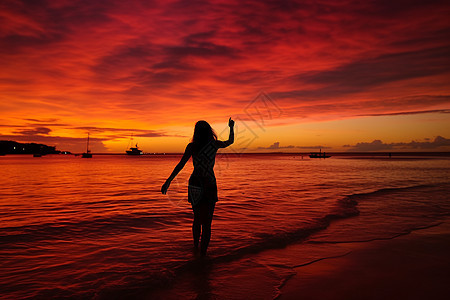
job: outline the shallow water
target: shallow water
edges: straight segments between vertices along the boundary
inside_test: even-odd
[[[172,281],[181,272],[189,272],[195,259],[191,249],[191,231],[192,213],[187,198],[187,180],[192,170],[191,161],[172,184],[167,195],[161,195],[160,188],[181,156],[95,156],[91,159],[56,155],[37,158],[26,156],[0,156],[0,174],[4,181],[0,193],[0,255],[1,259],[0,290],[10,298],[37,297],[101,298],[129,294],[148,294],[151,290]],[[219,188],[219,201],[216,206],[209,256],[212,261],[222,264],[270,249],[303,242],[314,234],[314,243],[321,244],[388,238],[415,228],[434,224],[450,214],[450,205],[448,200],[450,160],[446,158],[388,159],[353,159],[349,158],[309,159],[285,155],[218,155],[215,170]],[[343,225],[324,230],[330,222],[337,219]],[[232,270],[222,278],[233,275]]]

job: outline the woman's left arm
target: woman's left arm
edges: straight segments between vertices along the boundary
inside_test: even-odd
[[[161,189],[162,194],[166,194],[171,182],[183,168],[189,159],[192,154],[192,145],[193,144],[189,143],[186,148],[184,153],[179,163],[178,163],[169,177],[163,185]]]

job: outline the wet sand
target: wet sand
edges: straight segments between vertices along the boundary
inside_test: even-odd
[[[432,228],[416,230],[409,234],[386,240],[352,243],[325,244],[319,245],[305,242],[246,256],[228,261],[224,261],[219,258],[194,262],[193,270],[183,274],[165,288],[152,291],[145,295],[139,295],[139,299],[275,299],[448,299],[450,294],[450,220]]]
[[[450,295],[450,222],[446,222],[438,226],[415,231],[410,234],[389,240],[347,244],[350,253],[341,257],[322,260],[309,265],[295,268],[296,274],[289,279],[280,290],[280,300],[287,299],[449,299]]]

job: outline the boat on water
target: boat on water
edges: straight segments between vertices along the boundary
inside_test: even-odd
[[[92,158],[92,154],[90,150],[89,149],[89,132],[88,134],[87,141],[87,145],[86,152],[84,153],[82,153],[82,158]]]
[[[142,155],[143,153],[143,151],[139,149],[137,144],[136,143],[135,147],[130,147],[129,150],[126,150],[126,154],[129,155]]]
[[[127,148],[130,147],[128,148],[130,149],[126,150],[126,154],[129,155],[138,156],[143,154],[143,151],[139,149],[138,145],[136,142],[135,147],[130,146],[133,144],[133,134],[132,134],[129,142]]]
[[[311,158],[327,158],[331,157],[331,155],[327,155],[324,151],[322,154],[321,149],[320,150],[319,152],[311,152],[309,156]]]

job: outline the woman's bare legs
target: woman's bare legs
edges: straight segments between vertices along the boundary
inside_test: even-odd
[[[205,202],[200,204],[194,208],[194,220],[192,228],[194,241],[194,247],[198,248],[199,242],[200,234],[201,232],[201,254],[202,256],[206,255],[207,249],[210,241],[211,235],[211,226],[215,205],[213,201],[209,202]]]
[[[200,236],[201,230],[201,220],[199,211],[196,209],[194,209],[194,219],[192,227],[193,238],[194,242],[194,246],[197,250],[198,249]]]

